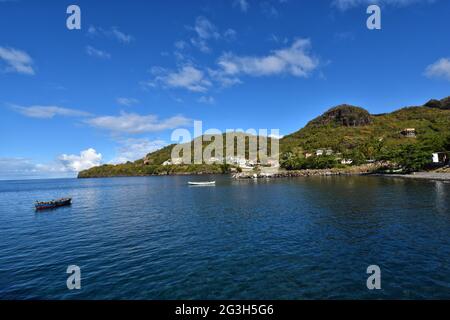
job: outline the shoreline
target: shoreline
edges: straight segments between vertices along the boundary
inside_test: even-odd
[[[265,178],[267,179],[290,178],[300,177],[321,176],[371,176],[378,177],[399,178],[408,179],[427,180],[450,181],[450,172],[416,172],[408,174],[377,173],[374,167],[368,166],[361,167],[353,167],[342,169],[332,168],[334,169],[311,169],[287,171],[282,171],[275,173],[255,173],[249,172],[233,174],[233,178],[238,179],[261,179]]]
[[[440,172],[413,172],[415,173],[407,174],[371,174],[372,176],[376,176],[394,178],[410,179],[423,180],[429,180],[446,181],[450,181],[450,173]]]
[[[409,179],[447,181],[450,181],[450,172],[416,172],[409,174],[381,173],[375,172],[379,167],[376,165],[364,165],[362,166],[342,168],[320,169],[290,170],[292,171],[282,170],[275,172],[261,172],[257,173],[253,172],[227,173],[209,172],[175,172],[168,174],[117,175],[107,176],[93,176],[77,177],[78,179],[101,178],[139,177],[160,176],[192,176],[215,175],[228,175],[234,179],[240,180],[251,179],[269,179],[292,178],[301,177],[324,176],[368,176]]]

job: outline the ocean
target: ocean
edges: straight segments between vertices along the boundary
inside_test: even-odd
[[[353,176],[341,177],[311,177],[284,179],[235,180],[228,176],[159,176],[121,178],[0,181],[0,299],[437,299],[450,299],[450,184],[446,182],[422,181],[393,178]],[[34,212],[34,201],[68,196],[74,198],[71,206],[40,212]],[[69,290],[66,284],[69,264],[79,266],[81,274],[81,289]],[[379,265],[381,289],[368,290],[366,283],[368,278],[367,268],[372,265]],[[216,186],[188,186],[188,181],[216,180]]]

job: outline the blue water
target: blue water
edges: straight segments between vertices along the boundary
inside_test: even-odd
[[[319,177],[250,181],[237,181],[225,176],[216,176],[216,187],[188,187],[187,181],[212,177],[165,177],[12,181],[0,181],[0,299],[265,299],[358,298],[379,299],[390,298],[413,299],[450,298],[450,184],[443,182],[420,181],[375,177]],[[33,201],[50,199],[65,196],[73,197],[73,206],[40,213],[33,211]],[[381,290],[368,290],[366,286],[366,268],[373,263],[381,267]],[[69,291],[66,286],[68,264],[81,267],[81,289]]]

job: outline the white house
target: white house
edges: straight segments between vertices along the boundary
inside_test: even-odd
[[[172,158],[174,159],[170,159],[162,163],[164,164],[161,165],[165,166],[172,165],[178,165],[183,164],[183,158]]]
[[[329,156],[333,154],[333,150],[331,149],[325,149],[327,150],[322,149],[318,149],[317,151],[316,149],[316,156],[321,156],[325,155]]]
[[[443,164],[447,162],[448,158],[447,159],[447,154],[443,152],[435,152],[437,153],[433,153],[432,156],[433,163],[438,164]]]
[[[222,163],[223,161],[223,159],[222,158],[214,157],[210,157],[209,159],[205,159],[205,162],[209,164],[214,163]]]
[[[342,159],[341,162],[342,163],[340,164],[349,165],[353,163],[353,160],[349,159]]]

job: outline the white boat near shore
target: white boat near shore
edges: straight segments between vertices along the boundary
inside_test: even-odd
[[[204,186],[215,185],[215,181],[199,182],[190,182],[189,180],[188,184],[191,185],[200,186]]]

